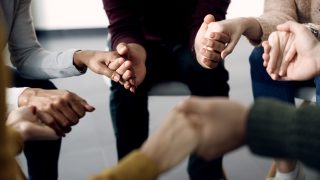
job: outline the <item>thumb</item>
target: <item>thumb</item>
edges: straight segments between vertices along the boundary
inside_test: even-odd
[[[215,19],[213,15],[209,14],[207,15],[206,15],[202,24],[201,25],[200,30],[203,30],[204,31],[208,29],[208,26],[211,22],[215,22]]]
[[[234,49],[240,38],[240,35],[239,37],[231,36],[230,41],[227,45],[225,49],[221,52],[221,58],[224,59],[230,54],[232,53]]]
[[[117,52],[121,55],[123,56],[127,54],[129,52],[129,48],[128,48],[127,44],[122,42],[123,43],[119,43],[116,48]]]
[[[208,24],[215,21],[215,17],[213,15],[209,14],[205,16],[204,21],[205,24]]]

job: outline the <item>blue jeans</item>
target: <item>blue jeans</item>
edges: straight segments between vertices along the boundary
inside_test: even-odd
[[[24,153],[27,161],[28,171],[28,180],[58,180],[58,162],[61,144],[61,139],[58,140],[50,141],[29,141],[25,142],[24,149]],[[22,78],[15,69],[8,70],[12,73],[12,83],[9,87],[27,87],[49,89],[56,89],[54,84],[48,80],[33,80]]]
[[[134,94],[123,88],[123,86],[113,82],[111,87],[110,106],[112,121],[116,138],[116,142],[118,155],[118,159],[120,159],[133,150],[139,148],[148,137],[149,125],[148,98],[148,92],[154,83],[169,80],[178,80],[188,85],[192,95],[203,96],[228,96],[229,91],[228,78],[228,73],[225,69],[222,63],[215,69],[209,70],[201,67],[196,60],[187,45],[157,44],[150,43],[145,45],[148,54],[146,62],[147,72],[144,82],[139,86]],[[222,157],[216,159],[211,161],[206,161],[195,155],[191,155],[188,166],[188,171],[192,180],[205,180],[220,179],[222,176]]]
[[[249,58],[250,64],[250,68],[253,94],[255,99],[260,97],[264,97],[273,98],[293,104],[294,104],[294,94],[297,89],[303,87],[314,87],[316,81],[317,86],[320,85],[320,81],[316,79],[317,80],[297,81],[276,81],[270,78],[270,77],[266,71],[265,67],[263,65],[263,58],[262,60],[263,48],[261,47],[257,47],[253,49],[253,50]],[[317,87],[317,94],[320,94],[318,89]]]

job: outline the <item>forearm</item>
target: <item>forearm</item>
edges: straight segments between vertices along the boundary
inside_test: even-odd
[[[73,63],[73,55],[76,50],[72,49],[66,51],[56,52],[49,52],[42,48],[38,41],[32,21],[31,12],[30,10],[31,2],[30,0],[20,1],[19,8],[16,10],[14,22],[11,28],[10,36],[8,40],[8,44],[11,56],[12,63],[18,70],[21,75],[27,78],[36,79],[45,79],[62,77],[66,77],[80,74],[74,66]]]
[[[78,70],[73,63],[73,56],[76,49],[71,49],[66,51],[58,52],[50,52],[45,50],[41,48],[32,48],[27,51],[23,51],[23,47],[18,49],[12,49],[10,54],[13,54],[12,59],[14,65],[17,69],[19,71],[20,75],[26,78],[35,79],[48,79],[55,78],[68,77],[82,74]]]
[[[318,154],[320,150],[320,144],[317,143],[320,137],[320,123],[319,119],[320,115],[320,110],[314,106],[309,106],[301,107],[297,109],[291,105],[272,100],[260,99],[253,106],[249,114],[247,129],[247,142],[251,150],[255,153],[263,156],[283,158],[293,159],[297,159],[310,166],[319,169],[320,165],[320,159]]]
[[[247,37],[251,43],[255,45],[255,44],[259,44],[261,43],[261,39],[260,41],[262,34],[263,34],[262,29],[258,21],[254,18],[249,17],[247,18],[243,17],[245,18],[239,18],[239,19],[241,26],[241,27],[245,27],[244,32],[243,30],[243,35]]]

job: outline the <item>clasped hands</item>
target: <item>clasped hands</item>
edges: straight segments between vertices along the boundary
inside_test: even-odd
[[[264,49],[263,59],[263,63],[270,77],[275,80],[307,80],[317,76],[320,63],[314,58],[318,56],[316,55],[318,41],[305,25],[290,21],[277,26],[277,30],[271,33],[268,40],[261,43]],[[211,15],[207,15],[199,30],[195,39],[194,47],[199,64],[205,68],[215,68],[221,60],[231,53],[242,35],[246,35],[255,33],[247,27],[253,27],[254,21],[244,18],[229,19],[221,21],[215,21],[215,18]]]
[[[116,82],[118,82],[121,84],[127,89],[134,93],[136,90],[137,86],[141,84],[144,79],[146,70],[145,65],[146,53],[143,47],[137,44],[133,43],[119,43],[117,46],[115,51],[87,51],[89,50],[79,51],[75,52],[74,57],[74,63],[77,67],[82,69],[85,66],[92,70],[94,72],[105,76]]]
[[[39,127],[50,127],[55,131],[57,136],[62,137],[71,131],[71,127],[77,124],[82,117],[84,117],[87,112],[92,112],[95,108],[78,95],[67,90],[59,89],[53,90],[49,90],[37,88],[26,88],[20,95],[18,99],[18,107],[32,107],[33,111],[38,113],[32,113],[38,121],[31,121],[37,123],[41,122],[43,126],[36,126]],[[145,64],[146,53],[142,46],[132,43],[127,44],[121,43],[117,46],[116,51],[98,51],[84,50],[75,52],[74,57],[74,63],[79,70],[87,67],[97,74],[104,75],[113,80],[122,84],[127,89],[134,93],[136,88],[144,79],[146,71]]]
[[[221,156],[225,153],[235,149],[244,144],[246,136],[246,121],[249,108],[242,105],[235,101],[231,101],[227,98],[212,97],[206,98],[193,96],[185,100],[175,107],[168,113],[160,127],[150,136],[140,149],[142,153],[151,159],[158,165],[160,172],[164,172],[178,164],[191,153],[196,153],[206,159],[213,159]]]
[[[264,41],[262,44],[264,49],[263,60],[264,58],[264,64],[270,77],[275,80],[308,80],[314,78],[318,73],[319,65],[317,45],[318,41],[310,31],[302,24],[296,22],[290,21],[283,24],[277,26],[277,30],[269,35],[268,41]]]
[[[194,44],[194,48],[196,55],[197,60],[200,65],[205,68],[209,69],[216,68],[219,62],[232,52],[234,48],[239,40],[242,34],[245,30],[244,26],[240,26],[237,21],[243,21],[243,19],[234,19],[219,21],[215,21],[215,17],[209,14],[205,17],[203,22],[197,33]]]

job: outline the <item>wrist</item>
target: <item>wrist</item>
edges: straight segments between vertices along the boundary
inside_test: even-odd
[[[254,18],[250,17],[242,17],[244,18],[240,18],[241,24],[239,27],[243,27],[242,34],[248,38],[249,39],[253,41],[260,41],[262,34],[262,29],[259,22]]]
[[[37,93],[37,89],[35,88],[27,88],[19,95],[18,100],[18,107],[20,107],[28,105],[28,103],[31,97],[36,95]]]
[[[79,50],[75,51],[75,52],[73,56],[73,64],[77,70],[81,73],[85,73],[87,69],[87,67],[85,63],[84,63],[82,59],[82,54],[83,56],[84,51],[80,50]]]

